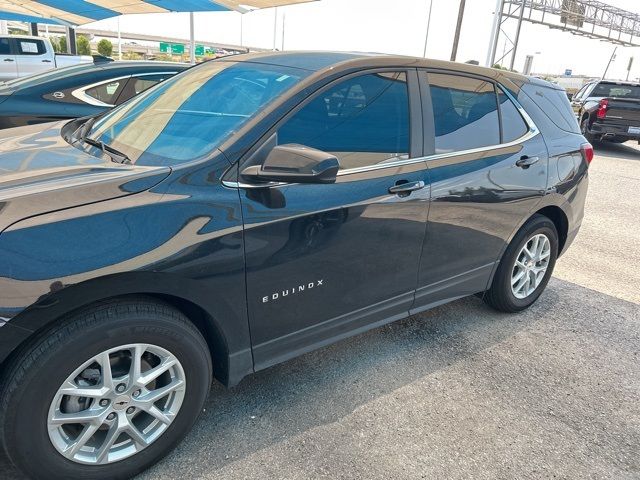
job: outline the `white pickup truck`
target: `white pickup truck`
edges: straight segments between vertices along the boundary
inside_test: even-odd
[[[78,56],[55,53],[50,41],[46,38],[31,36],[7,35],[0,35],[0,81],[6,81],[20,77],[32,75],[46,70],[84,63],[94,62],[92,56]]]

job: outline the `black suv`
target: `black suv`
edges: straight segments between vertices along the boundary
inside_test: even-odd
[[[224,58],[185,71],[98,117],[3,131],[0,144],[0,353],[3,377],[0,398],[0,435],[10,460],[33,478],[126,478],[156,462],[190,430],[207,396],[212,377],[231,387],[247,375],[329,343],[473,293],[500,311],[515,312],[529,307],[543,292],[558,256],[568,248],[581,226],[592,149],[580,132],[565,93],[549,83],[498,70],[406,57],[339,53],[268,53]]]

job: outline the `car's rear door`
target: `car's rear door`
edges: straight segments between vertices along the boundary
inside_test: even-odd
[[[406,315],[414,297],[418,267],[428,213],[429,181],[427,167],[422,157],[421,109],[416,69],[371,70],[337,80],[313,95],[276,127],[270,144],[300,144],[334,153],[342,165],[335,184],[286,184],[265,188],[244,184],[239,185],[244,217],[248,304],[255,365],[259,369],[356,331]],[[403,190],[393,193],[390,189],[399,187]]]
[[[483,291],[499,258],[514,230],[529,216],[544,194],[547,182],[548,153],[545,143],[530,119],[507,91],[487,78],[449,72],[421,71],[420,78],[424,83],[425,117],[426,161],[430,170],[432,190],[428,229],[420,265],[414,312],[436,303]]]
[[[17,66],[16,57],[12,49],[12,40],[8,38],[0,38],[0,79],[5,81],[17,78]]]

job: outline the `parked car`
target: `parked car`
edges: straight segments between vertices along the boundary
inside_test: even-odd
[[[636,83],[603,80],[587,83],[572,99],[572,105],[580,124],[583,135],[591,142],[595,140],[603,140],[616,143],[621,143],[631,140],[640,141],[640,84]]]
[[[41,37],[17,35],[0,35],[0,81],[4,81],[32,75],[48,70],[86,63],[93,63],[97,61],[108,61],[105,57],[85,55],[56,54],[49,39]]]
[[[0,129],[48,122],[98,114],[123,103],[143,91],[187,68],[189,65],[167,62],[138,61],[140,62],[113,62],[73,66],[61,69],[49,71],[37,75],[0,84]]]
[[[498,311],[515,312],[528,308],[544,291],[558,256],[567,250],[580,228],[593,149],[582,136],[563,91],[548,83],[505,71],[425,59],[345,53],[266,53],[227,57],[198,65],[100,116],[3,131],[0,146],[0,357],[4,376],[0,383],[0,435],[10,460],[34,479],[126,479],[162,458],[192,427],[208,394],[212,375],[226,386],[236,385],[243,377],[324,345],[464,296],[477,294]]]

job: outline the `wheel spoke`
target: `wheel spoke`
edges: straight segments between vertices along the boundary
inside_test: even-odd
[[[121,430],[118,425],[117,420],[109,429],[105,438],[102,444],[97,451],[96,458],[96,463],[107,463],[104,461],[108,460],[108,454],[111,448],[119,436],[121,432]]]
[[[177,360],[172,357],[164,360],[161,364],[154,368],[145,372],[143,375],[141,375],[135,379],[136,383],[140,386],[145,386],[147,385],[167,371],[177,363]]]
[[[81,397],[100,398],[106,395],[111,389],[105,386],[89,387],[80,387],[76,385],[73,381],[69,380],[65,384],[59,391],[60,394],[70,396]]]
[[[153,390],[138,399],[138,402],[141,403],[152,404],[165,397],[171,393],[178,390],[183,388],[185,382],[181,380],[175,380],[165,386],[155,390]]]
[[[75,413],[64,413],[57,411],[50,420],[50,424],[54,425],[77,424],[95,424],[99,425],[102,423],[101,418],[105,410],[88,409]]]
[[[130,437],[138,446],[142,448],[146,447],[149,443],[142,433],[131,423],[125,431]]]
[[[512,285],[516,284],[526,273],[526,270],[524,269],[520,269],[517,275],[513,276],[512,279]]]
[[[152,416],[164,424],[169,425],[173,420],[173,415],[169,416],[166,414],[156,406],[152,404],[150,407],[146,408],[146,406],[141,408],[143,411]]]
[[[132,351],[132,359],[130,371],[130,376],[135,382],[141,375],[141,368],[142,356],[146,350],[145,346],[140,345],[136,345]]]
[[[110,356],[108,352],[103,352],[97,359],[97,360],[101,367],[102,373],[102,385],[110,389],[114,387],[110,360]]]
[[[74,458],[76,454],[80,451],[93,436],[100,426],[100,424],[90,424],[85,426],[83,430],[73,443],[65,450],[64,455],[68,458]]]

